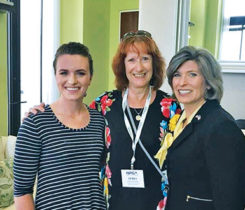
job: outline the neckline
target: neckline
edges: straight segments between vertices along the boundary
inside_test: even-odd
[[[52,114],[54,119],[55,119],[56,122],[64,128],[72,131],[78,131],[85,130],[90,126],[91,120],[91,111],[89,107],[85,104],[90,116],[90,119],[88,123],[85,127],[78,128],[74,128],[67,126],[59,120],[53,111],[50,105],[47,105],[47,108],[49,108]]]
[[[160,90],[156,90],[156,94],[154,100],[153,100],[151,104],[150,102],[149,108],[150,110],[150,107],[154,105],[156,103],[157,103],[158,96],[159,98],[161,94],[160,95]],[[122,102],[122,98],[123,100],[122,92],[124,91],[119,91],[120,101],[121,104]],[[138,108],[133,107],[129,106],[130,109],[134,109],[139,110],[140,109],[144,109],[144,107]]]

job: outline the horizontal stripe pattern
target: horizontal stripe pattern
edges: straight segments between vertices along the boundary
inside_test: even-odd
[[[44,112],[33,115],[26,119],[21,126],[18,133],[15,152],[14,165],[14,180],[15,196],[21,196],[33,192],[33,187],[36,176],[38,181],[36,198],[35,201],[36,209],[105,209],[105,206],[102,189],[99,178],[99,173],[101,165],[101,160],[104,150],[104,119],[98,111],[89,108],[90,118],[90,122],[85,128],[77,129],[72,129],[65,126],[56,118],[49,105],[47,105]]]

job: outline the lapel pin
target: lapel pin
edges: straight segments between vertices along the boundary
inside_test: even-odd
[[[197,115],[195,116],[199,122],[200,118],[201,120],[201,115]]]

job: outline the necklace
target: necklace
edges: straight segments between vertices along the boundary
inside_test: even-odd
[[[136,119],[138,121],[142,120],[141,119],[141,114],[143,110],[143,109],[142,107],[138,113],[137,110],[134,108],[133,108],[136,114],[135,120]]]

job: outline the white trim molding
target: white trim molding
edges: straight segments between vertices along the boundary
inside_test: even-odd
[[[235,62],[229,61],[231,62],[225,61],[219,61],[220,64],[222,68],[222,72],[225,73],[245,73],[245,62]]]

